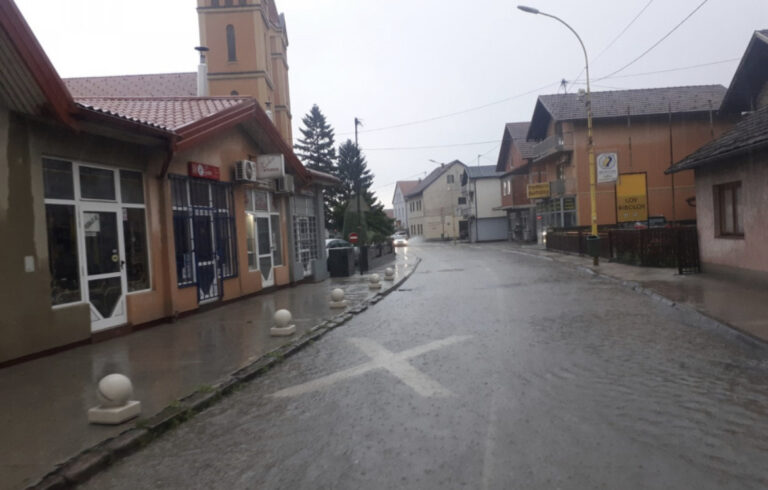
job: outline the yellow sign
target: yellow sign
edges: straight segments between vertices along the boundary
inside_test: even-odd
[[[624,174],[620,175],[616,185],[617,222],[623,222],[644,221],[648,220],[647,196],[646,173],[638,173],[636,174]]]
[[[528,199],[546,198],[550,196],[550,184],[548,183],[530,184],[527,185],[527,195]]]

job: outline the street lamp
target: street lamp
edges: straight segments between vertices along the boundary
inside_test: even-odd
[[[557,16],[545,13],[535,8],[519,5],[518,9],[526,13],[542,15],[556,20],[564,25],[575,35],[581,46],[584,53],[585,62],[586,82],[587,129],[588,141],[588,155],[590,182],[590,201],[591,223],[591,234],[595,240],[598,236],[597,222],[596,187],[596,169],[593,140],[592,127],[592,120],[591,97],[588,58],[587,51],[582,40],[576,31],[568,24]],[[599,265],[599,254],[596,254],[593,259],[594,265]]]

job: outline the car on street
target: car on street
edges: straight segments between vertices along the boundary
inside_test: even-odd
[[[393,245],[396,247],[401,247],[406,246],[408,245],[408,241],[406,236],[404,235],[395,235],[394,239],[393,240]]]
[[[668,228],[672,225],[669,224],[664,216],[650,216],[647,221],[638,221],[634,223],[634,229],[662,228]]]

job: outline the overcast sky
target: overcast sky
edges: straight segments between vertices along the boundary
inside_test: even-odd
[[[495,165],[504,123],[530,120],[537,94],[557,93],[560,79],[575,80],[584,65],[582,52],[574,36],[555,20],[518,11],[514,0],[388,0],[277,0],[278,11],[285,12],[290,45],[288,55],[295,137],[303,116],[316,102],[337,132],[337,143],[352,137],[354,116],[363,120],[359,143],[375,176],[374,189],[385,204],[390,205],[395,181],[419,178],[436,166],[430,160],[447,162],[456,159],[472,164]],[[768,28],[768,2],[764,0],[710,0],[655,49],[613,77],[597,80],[624,66],[654,44],[701,4],[700,0],[522,0],[567,21],[581,36],[590,54],[592,90],[711,84],[728,84],[754,30]],[[192,49],[200,43],[195,0],[15,0],[62,77],[196,71],[197,53]],[[723,61],[732,60],[695,68],[645,75],[649,73]],[[643,12],[618,40],[614,40],[642,10]],[[573,92],[584,85],[578,81],[567,89]]]

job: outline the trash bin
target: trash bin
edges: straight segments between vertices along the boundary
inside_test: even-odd
[[[347,277],[353,274],[355,270],[354,261],[354,250],[348,247],[346,248],[334,248],[328,249],[328,257],[327,261],[329,273],[331,277]]]
[[[586,237],[587,243],[587,252],[589,256],[594,257],[600,257],[600,237],[597,235],[589,235]]]

